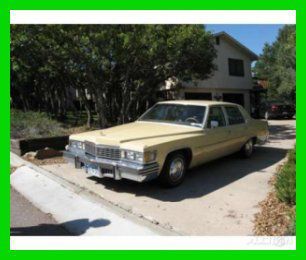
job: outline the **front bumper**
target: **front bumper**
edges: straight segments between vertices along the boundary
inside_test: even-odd
[[[267,134],[262,135],[258,135],[256,139],[256,144],[263,145],[269,141],[269,132],[267,132]]]
[[[105,177],[109,177],[118,180],[123,179],[127,179],[132,180],[138,182],[143,182],[148,181],[154,179],[158,177],[159,169],[158,163],[152,163],[144,165],[139,164],[130,162],[122,161],[118,161],[99,158],[94,156],[83,153],[71,151],[65,151],[63,155],[67,162],[75,164],[75,168],[83,168],[86,170],[88,165],[93,165],[97,168],[99,172],[99,176],[94,175],[101,178]]]

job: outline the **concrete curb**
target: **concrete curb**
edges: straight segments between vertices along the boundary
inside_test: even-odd
[[[18,168],[11,176],[11,185],[37,207],[46,213],[51,213],[57,222],[62,223],[71,233],[81,235],[81,234],[106,235],[179,235],[179,234],[152,223],[148,220],[138,217],[117,206],[114,205],[86,189],[57,176],[46,170],[23,159],[17,155],[11,152],[11,166]],[[88,231],[84,231],[88,226],[88,222],[73,222],[73,219],[86,219],[86,215],[91,215],[87,219],[96,220],[100,215],[107,216],[114,227],[105,226],[104,228],[96,228],[98,229],[89,228]],[[81,203],[86,209],[84,213],[78,206],[78,214],[73,214],[69,209],[72,204],[76,205]],[[48,198],[53,198],[56,193],[55,199],[50,202]],[[40,198],[39,193],[47,195]],[[67,210],[64,209],[62,204],[66,204]],[[93,211],[100,212],[92,215]],[[95,208],[95,210],[90,210],[90,208]],[[64,200],[66,197],[67,201]]]

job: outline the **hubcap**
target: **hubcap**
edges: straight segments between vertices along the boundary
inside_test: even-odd
[[[250,140],[246,143],[245,148],[246,152],[249,156],[252,152],[253,148],[253,144],[252,140]]]
[[[181,158],[177,158],[173,160],[170,165],[170,177],[173,181],[177,181],[178,180],[182,177],[184,170],[184,162]]]

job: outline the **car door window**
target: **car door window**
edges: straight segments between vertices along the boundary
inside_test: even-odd
[[[226,125],[226,123],[222,108],[220,107],[210,107],[209,111],[207,127],[210,128],[211,128],[211,121],[217,121],[218,123],[218,127],[221,127]]]
[[[229,124],[230,125],[242,124],[245,123],[245,120],[243,116],[238,107],[232,106],[225,106],[226,113],[228,118]]]

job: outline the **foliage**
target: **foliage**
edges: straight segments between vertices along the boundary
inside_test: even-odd
[[[31,111],[25,112],[15,109],[11,109],[10,120],[11,138],[33,138],[53,136],[61,135],[66,134],[64,130],[58,122],[49,118],[46,113],[35,112]]]
[[[290,216],[290,220],[291,222],[288,228],[287,234],[285,235],[294,236],[296,235],[296,213],[295,208],[294,210]]]
[[[277,179],[275,185],[277,196],[278,197],[280,201],[285,202],[292,205],[295,205],[296,201],[296,149],[293,149],[293,150],[289,152],[288,159],[288,160],[277,175]]]
[[[269,81],[268,93],[268,97],[270,100],[277,99],[291,102],[295,102],[296,86],[296,29],[295,25],[286,25],[279,31],[278,36],[275,42],[271,44],[266,43],[263,49],[263,54],[259,58],[255,66],[254,70],[257,77],[261,79],[265,79]]]
[[[11,25],[11,88],[12,106],[26,110],[32,109],[50,112],[58,118],[65,118],[68,109],[77,110],[76,104],[72,103],[72,97],[77,89],[78,97],[87,112],[87,125],[91,126],[94,109],[97,114],[100,127],[126,122],[134,119],[156,101],[159,85],[169,78],[174,77],[180,80],[201,79],[207,78],[214,70],[213,60],[215,56],[211,33],[206,32],[202,25]],[[87,98],[89,94],[92,98],[95,105]]]

